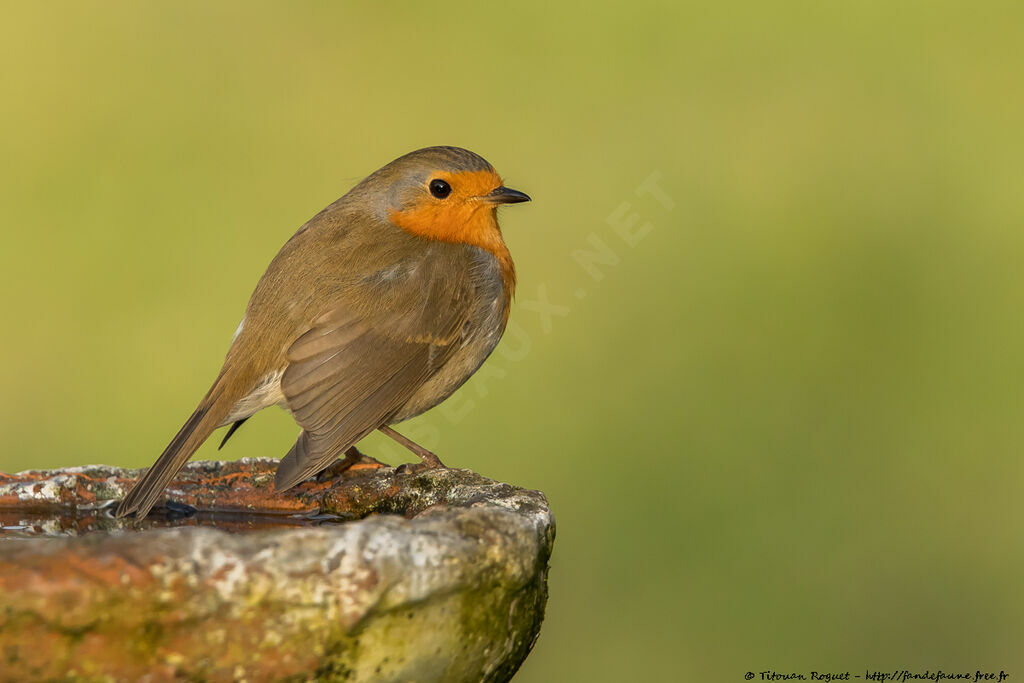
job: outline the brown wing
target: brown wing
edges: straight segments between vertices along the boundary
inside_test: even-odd
[[[277,472],[275,486],[282,491],[320,471],[361,438],[386,423],[443,364],[458,343],[469,308],[469,290],[450,270],[422,267],[416,276],[394,281],[381,280],[348,290],[344,298],[314,322],[312,328],[291,345],[287,354],[289,364],[282,378],[282,389],[290,409],[303,430],[290,452],[283,458]]]

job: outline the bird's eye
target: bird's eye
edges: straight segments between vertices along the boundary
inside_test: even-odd
[[[451,187],[448,182],[441,179],[432,179],[429,184],[429,190],[432,195],[437,198],[442,199],[446,198],[451,192]]]

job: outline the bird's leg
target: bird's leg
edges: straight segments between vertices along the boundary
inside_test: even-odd
[[[385,424],[377,429],[383,433],[390,437],[417,455],[421,460],[424,467],[428,469],[439,468],[446,468],[437,455],[417,444]]]

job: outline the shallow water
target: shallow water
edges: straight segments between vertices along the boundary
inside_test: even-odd
[[[140,523],[131,518],[118,519],[113,516],[114,504],[95,509],[0,509],[0,540],[23,539],[45,537],[71,537],[122,531],[136,531],[157,528],[208,526],[231,532],[245,532],[287,527],[300,527],[339,523],[344,520],[336,516],[319,514],[256,514],[239,511],[198,511],[186,506],[156,509]]]

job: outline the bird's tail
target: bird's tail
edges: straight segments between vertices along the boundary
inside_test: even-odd
[[[137,519],[143,519],[161,498],[167,485],[175,476],[194,453],[226,417],[232,406],[232,401],[225,400],[221,375],[194,412],[171,441],[157,460],[143,475],[120,503],[115,514],[119,518],[135,512]]]

